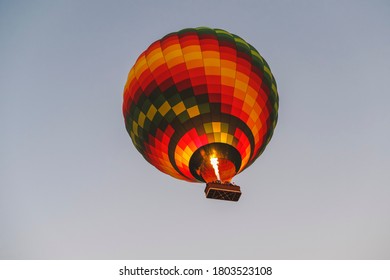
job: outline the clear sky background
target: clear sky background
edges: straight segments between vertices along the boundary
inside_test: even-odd
[[[390,1],[179,1],[0,1],[0,259],[346,259],[390,259]],[[238,203],[204,199],[204,185],[182,182],[161,173],[143,159],[134,147],[126,131],[121,110],[123,89],[129,72],[139,54],[153,42],[170,32],[197,25],[225,29],[246,39],[266,58],[277,81],[280,98],[279,121],[273,138],[262,156],[248,169],[233,180],[242,187],[243,195]]]

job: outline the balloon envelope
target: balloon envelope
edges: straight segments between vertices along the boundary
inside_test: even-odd
[[[221,180],[230,181],[232,177],[252,164],[261,154],[270,140],[277,122],[278,102],[278,94],[275,80],[267,63],[255,48],[238,36],[223,30],[202,27],[183,30],[169,34],[153,43],[141,54],[130,71],[124,91],[123,110],[126,127],[134,145],[147,161],[163,172],[179,179],[196,182],[201,181],[210,182],[218,179],[210,162],[211,157],[218,158],[218,166]]]

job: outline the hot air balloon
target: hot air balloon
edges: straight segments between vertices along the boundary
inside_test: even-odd
[[[136,148],[148,162],[161,171],[175,178],[192,182],[206,182],[206,197],[226,200],[237,201],[242,193],[240,187],[230,182],[233,177],[251,165],[262,153],[272,137],[278,115],[278,96],[276,82],[267,63],[254,47],[238,36],[221,29],[213,29],[205,27],[184,29],[167,35],[151,44],[138,58],[131,69],[124,89],[123,110],[126,128]]]

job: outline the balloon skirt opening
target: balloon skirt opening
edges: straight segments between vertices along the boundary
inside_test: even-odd
[[[205,193],[207,198],[223,200],[232,201],[238,201],[241,195],[241,191],[239,186],[228,183],[212,182],[206,184]]]
[[[217,179],[213,166],[211,165],[210,158],[214,157],[218,158],[219,171],[221,176],[220,181],[230,181],[235,174],[239,171],[242,163],[241,156],[237,149],[232,146],[228,144],[217,142],[219,143],[211,143],[203,146],[199,148],[195,151],[191,157],[189,164],[191,174],[198,180],[208,183],[211,182],[215,182]]]

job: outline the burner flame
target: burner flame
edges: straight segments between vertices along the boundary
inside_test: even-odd
[[[217,178],[217,180],[221,181],[220,180],[220,176],[218,166],[218,158],[211,156],[210,158],[210,162],[212,165],[214,169],[215,174]]]

